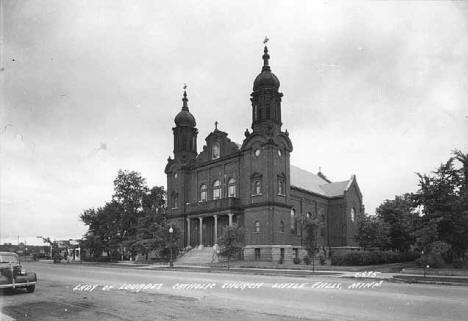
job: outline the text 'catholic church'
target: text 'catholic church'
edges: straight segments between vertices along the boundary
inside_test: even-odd
[[[242,145],[232,142],[226,133],[215,128],[206,138],[206,144],[201,152],[197,152],[197,131],[195,117],[189,112],[187,95],[184,90],[182,110],[175,116],[174,139],[174,159],[169,158],[165,171],[167,175],[168,221],[182,231],[181,246],[213,246],[225,226],[235,223],[245,228],[244,260],[289,261],[301,254],[304,237],[303,224],[308,217],[320,221],[320,227],[316,234],[318,246],[329,248],[355,247],[356,215],[363,210],[362,196],[354,175],[347,181],[331,182],[320,172],[316,175],[290,164],[290,154],[294,149],[287,131],[282,131],[280,81],[270,70],[268,49],[265,45],[262,72],[255,79],[251,95],[252,115],[252,132],[246,131]]]

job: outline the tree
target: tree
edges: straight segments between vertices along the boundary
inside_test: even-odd
[[[161,247],[163,235],[160,228],[164,223],[164,207],[166,200],[166,193],[163,186],[155,186],[149,190],[144,179],[139,172],[119,170],[118,174],[114,182],[114,194],[111,202],[106,203],[104,207],[87,209],[81,214],[80,218],[89,228],[84,240],[83,245],[88,248],[95,258],[99,257],[104,251],[109,256],[115,258],[125,256],[127,247],[134,257],[136,253],[143,253],[146,257],[148,253]]]
[[[166,192],[163,186],[155,186],[143,195],[142,203],[143,211],[148,212],[162,214],[166,203]]]
[[[372,223],[376,224],[376,232],[379,231],[379,224],[381,224],[384,230],[388,228],[388,236],[390,243],[390,248],[396,250],[404,252],[409,250],[410,246],[414,243],[413,221],[415,216],[413,209],[412,195],[408,193],[400,196],[396,196],[393,200],[385,200],[376,210],[377,220],[371,221]],[[379,218],[383,223],[379,222]],[[382,243],[379,247],[382,247]]]
[[[416,234],[418,235],[416,242],[420,249],[430,250],[433,242],[440,241],[447,243],[450,247],[449,259],[462,258],[468,246],[468,211],[467,188],[467,165],[468,156],[459,151],[453,151],[454,157],[452,157],[446,162],[440,165],[438,169],[429,175],[418,173],[419,179],[419,189],[414,195],[415,204],[421,208],[421,216]],[[426,236],[425,231],[431,231],[431,237]],[[461,162],[461,167],[456,167],[456,161]]]
[[[166,238],[166,233],[164,230],[165,226],[163,225],[162,218],[158,213],[148,213],[138,219],[138,223],[136,226],[136,235],[127,241],[127,245],[132,253],[140,253],[144,255],[148,260],[148,254],[154,251],[160,251],[165,248],[167,243]]]
[[[123,212],[120,218],[120,225],[121,235],[126,235],[127,238],[135,237],[136,227],[139,218],[143,212],[144,200],[148,202],[148,197],[147,195],[149,191],[144,178],[142,178],[141,174],[135,171],[119,170],[117,177],[114,181],[114,191],[113,200],[122,207]]]
[[[304,245],[307,250],[309,255],[314,256],[317,248],[317,236],[319,228],[321,227],[323,223],[321,223],[319,219],[315,218],[316,219],[310,218],[306,220],[304,226],[304,231],[305,235],[304,240]]]
[[[121,239],[121,227],[120,223],[123,213],[123,209],[121,205],[115,201],[112,201],[105,204],[105,206],[97,209],[89,209],[84,211],[80,217],[80,218],[89,228],[88,232],[85,237],[84,245],[88,248],[94,257],[99,257],[104,251],[109,256],[119,250]]]
[[[383,250],[388,249],[391,245],[390,236],[389,238],[390,230],[390,226],[386,223],[380,218],[374,215],[360,214],[357,218],[358,231],[356,237],[356,239],[361,247],[368,248],[378,248]]]
[[[139,253],[143,254],[148,260],[148,254],[154,251],[161,252],[166,247],[165,224],[164,209],[166,192],[162,186],[158,187],[155,186],[142,196],[142,209],[141,213],[138,213],[137,223],[135,226],[135,234],[128,237],[125,244],[133,254]]]
[[[317,237],[318,231],[324,224],[317,218],[310,218],[305,221],[304,228],[305,236],[304,240],[304,244],[309,256],[312,256],[313,271],[315,271],[315,255],[317,251],[318,246],[317,245]],[[322,253],[318,258],[322,257],[320,260],[324,262],[325,260]],[[308,258],[304,260],[309,260],[308,256]],[[310,264],[307,261],[306,264]]]
[[[217,241],[221,248],[220,251],[220,255],[227,257],[228,261],[228,270],[230,267],[230,262],[231,258],[235,257],[239,254],[243,247],[244,234],[245,232],[243,228],[235,224],[224,227],[223,231],[221,235]]]

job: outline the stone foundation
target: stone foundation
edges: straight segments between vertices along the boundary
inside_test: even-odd
[[[279,263],[283,256],[283,263],[292,263],[294,258],[294,253],[292,245],[247,245],[243,251],[244,256],[244,260],[249,261],[265,261]],[[256,257],[256,248],[257,250],[257,255],[259,252],[260,255]]]

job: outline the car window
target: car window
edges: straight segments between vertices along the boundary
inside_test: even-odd
[[[0,263],[18,263],[18,258],[14,255],[2,254],[4,255],[0,255]]]

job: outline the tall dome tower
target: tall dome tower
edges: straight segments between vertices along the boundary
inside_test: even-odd
[[[280,80],[271,71],[269,64],[270,54],[269,56],[267,45],[264,49],[263,59],[264,63],[260,74],[255,78],[251,95],[252,109],[252,128],[254,132],[272,132],[278,134],[281,130],[281,97],[284,95],[278,91],[280,86]]]

